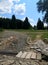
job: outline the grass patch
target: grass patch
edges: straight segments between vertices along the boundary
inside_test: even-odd
[[[37,36],[40,36],[40,39],[48,38],[48,31],[46,30],[32,30],[34,31],[30,31],[26,34],[29,35],[32,39],[33,40],[37,39]]]
[[[44,38],[48,38],[48,32],[47,32],[43,34],[42,35],[43,40]]]
[[[36,39],[36,37],[37,33],[32,32],[28,32],[27,35],[31,37],[32,40]]]
[[[31,37],[32,40],[34,40],[38,37],[36,36],[41,36],[41,39],[48,38],[48,30],[39,30],[27,29],[28,30],[22,29],[0,29],[0,32],[4,30],[11,31],[19,32],[23,34],[25,33],[26,34]]]
[[[0,32],[4,31],[2,30],[4,29],[0,28]]]

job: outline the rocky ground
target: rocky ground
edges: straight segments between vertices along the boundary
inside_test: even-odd
[[[28,59],[24,59],[16,58],[16,56],[4,55],[0,55],[0,65],[48,65],[48,62],[47,62],[43,60],[38,60]]]
[[[5,32],[0,34],[0,65],[48,65],[48,60],[46,60],[46,59],[48,59],[48,44],[46,44],[44,42],[42,42],[42,40],[37,40],[33,43],[32,40],[30,39],[30,37],[28,37],[28,35],[25,34],[25,33],[21,33],[21,32],[19,33],[19,32],[15,32],[15,31],[4,31]],[[41,53],[43,59],[40,60],[36,60],[36,59],[25,59],[25,58],[23,59],[23,58],[17,58],[16,55],[19,51],[33,51],[37,53],[39,52]],[[1,51],[4,51],[5,53],[3,53],[1,54]],[[37,37],[39,37],[38,35]],[[46,48],[47,48],[47,51]],[[7,53],[7,52],[9,52]],[[14,53],[12,54],[12,53]],[[44,57],[46,57],[44,58]],[[45,58],[47,58],[45,59]],[[44,49],[45,49],[45,50]],[[16,52],[16,53],[15,53]],[[46,55],[47,54],[47,55]],[[45,60],[44,60],[45,59]]]

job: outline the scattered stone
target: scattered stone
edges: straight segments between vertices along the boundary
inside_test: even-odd
[[[6,56],[8,55],[3,55],[4,58],[8,57]]]
[[[38,59],[36,57],[36,53],[32,53],[31,58],[32,59]]]
[[[32,41],[30,37],[27,38],[27,43],[28,45],[32,44]]]
[[[43,54],[48,55],[48,45],[47,45],[41,40],[39,40],[32,45],[34,46],[31,46],[31,49],[35,49],[37,51],[41,52]]]
[[[18,61],[16,61],[14,65],[20,65]]]
[[[1,62],[1,65],[8,65],[14,63],[14,60],[7,60],[3,62]]]
[[[24,52],[21,57],[21,58],[25,58],[27,54],[27,52]]]
[[[31,64],[29,65],[40,65],[40,63],[36,61],[31,61]]]
[[[25,62],[19,61],[19,64],[22,65],[29,65]]]
[[[32,52],[28,52],[26,56],[26,59],[30,59],[30,58],[32,54]]]
[[[2,46],[2,43],[0,41],[0,46]]]
[[[21,51],[15,56],[17,57],[21,57],[22,53],[22,51]]]
[[[7,31],[6,33],[8,32],[9,33],[4,35],[6,38],[2,40],[2,43],[0,42],[0,48],[1,48],[5,50],[8,52],[9,50],[17,50],[18,52],[21,51],[20,54],[18,56],[16,55],[16,57],[15,56],[5,55],[2,56],[2,55],[0,55],[0,65],[48,65],[48,64],[46,64],[47,62],[43,63],[43,64],[41,63],[41,64],[39,64],[40,61],[39,60],[41,59],[41,53],[39,53],[38,52],[36,53],[35,52],[34,53],[32,51],[30,52],[30,47],[32,45],[31,49],[33,50],[34,48],[36,51],[42,52],[43,54],[48,55],[48,45],[47,45],[42,40],[39,40],[32,45],[32,40],[29,37],[27,41],[27,44],[26,44],[26,38],[27,38],[27,36],[25,36],[17,32],[17,39],[16,39],[16,36],[14,36],[14,34],[16,35],[16,32],[14,33],[14,32],[9,32]],[[27,52],[22,52],[22,51],[27,51]],[[28,47],[26,50],[25,48]],[[27,46],[25,47],[25,45]],[[48,59],[48,57],[46,57]],[[27,60],[26,58],[28,58]],[[29,59],[32,58],[32,59]],[[9,37],[7,38],[7,37]],[[18,40],[20,40],[18,41]],[[33,59],[35,59],[33,60]],[[39,59],[37,60],[37,59]],[[6,36],[5,35],[6,35]],[[17,44],[16,44],[17,43]],[[28,44],[28,45],[27,44]],[[24,48],[24,49],[23,48]],[[29,52],[28,51],[29,51]],[[32,57],[31,57],[32,56]],[[18,57],[18,58],[17,57]],[[39,62],[38,61],[39,61]],[[44,61],[43,62],[44,62]]]
[[[22,65],[24,63],[21,61],[19,61],[19,64]]]
[[[35,42],[34,46],[35,44],[35,47],[42,49],[43,49],[47,46],[46,45],[42,40],[37,40],[39,41]]]
[[[3,62],[3,60],[0,60],[0,62]]]
[[[37,53],[33,52],[29,51],[31,52],[23,52],[21,51],[15,56],[19,58],[31,59],[39,59],[40,61],[41,57],[41,53]]]
[[[48,47],[44,48],[42,52],[46,55],[48,55]]]
[[[39,53],[37,53],[37,59],[40,60],[41,60],[41,54]]]

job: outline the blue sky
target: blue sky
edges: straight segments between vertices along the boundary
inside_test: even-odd
[[[32,25],[35,25],[37,22],[38,18],[41,18],[41,21],[43,16],[42,13],[38,13],[37,9],[37,5],[35,4],[39,1],[37,0],[0,0],[0,17],[4,17],[11,18],[12,15],[15,14],[16,18],[24,20],[26,16],[27,17],[28,17],[29,20]]]

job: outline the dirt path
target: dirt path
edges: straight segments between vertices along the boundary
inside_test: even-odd
[[[22,33],[24,33],[16,32],[16,31],[4,31],[1,38],[3,39],[3,42],[4,44],[2,45],[2,47],[0,46],[0,48],[6,49],[5,50],[13,50],[14,51],[14,50],[17,50],[17,52],[23,49],[26,43],[27,35]],[[12,38],[13,37],[13,39],[10,39],[10,36]],[[16,41],[16,37],[18,41]],[[9,38],[10,40],[8,40]],[[11,41],[11,40],[13,40]]]

